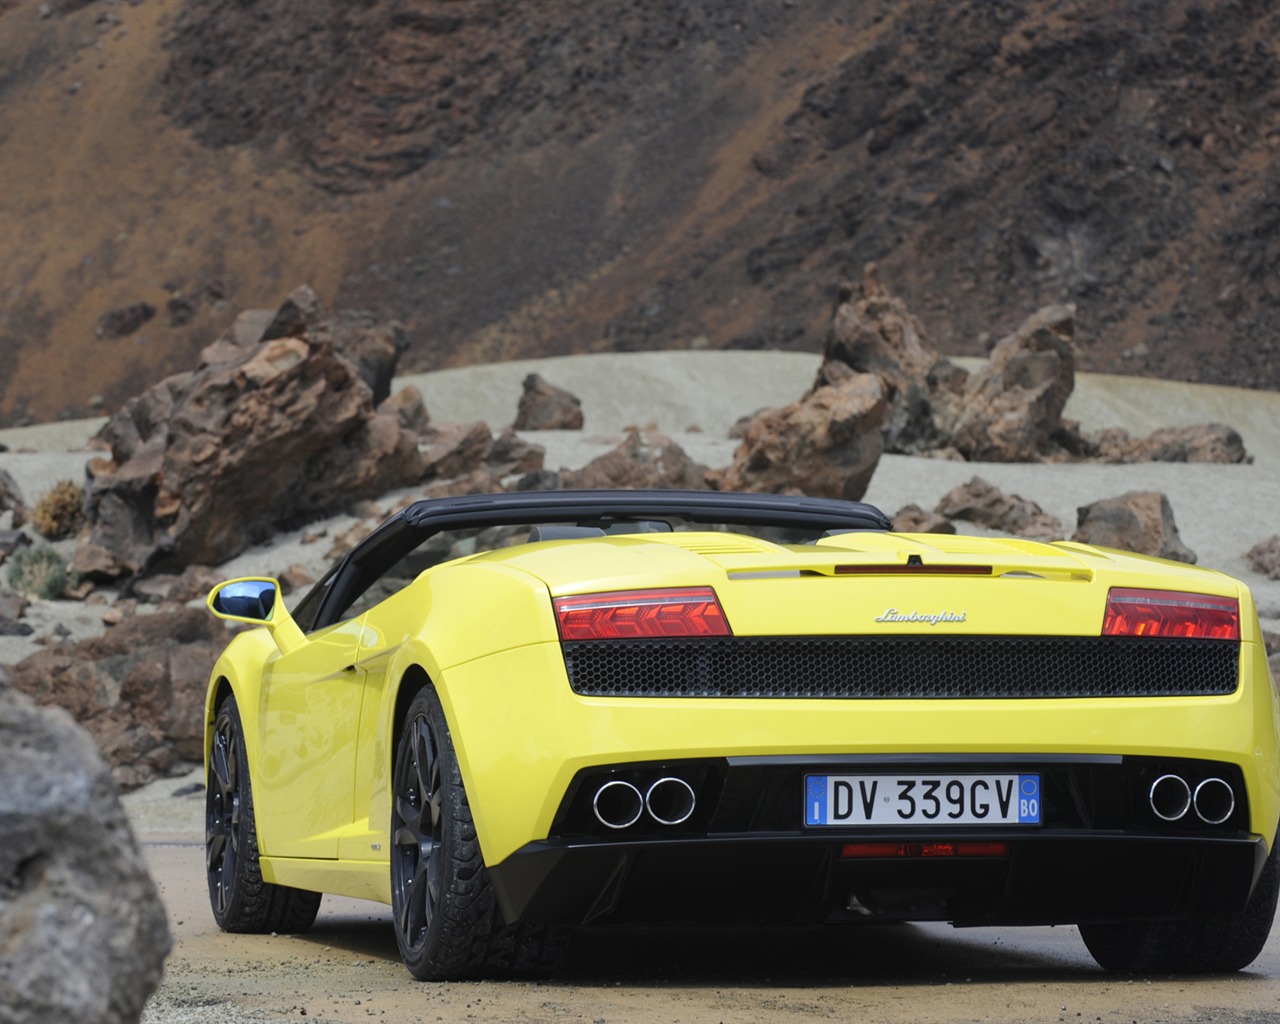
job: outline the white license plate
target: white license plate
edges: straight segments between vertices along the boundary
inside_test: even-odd
[[[1041,823],[1039,774],[936,774],[806,775],[804,820],[806,826],[996,825],[1032,825]]]

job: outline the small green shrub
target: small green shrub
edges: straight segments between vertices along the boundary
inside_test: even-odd
[[[72,580],[72,575],[63,557],[50,547],[43,547],[24,549],[11,557],[8,575],[9,583],[15,589],[29,596],[50,600],[60,598]]]
[[[69,536],[77,530],[83,521],[83,489],[71,480],[62,480],[41,498],[31,514],[32,525],[44,537],[55,540]]]

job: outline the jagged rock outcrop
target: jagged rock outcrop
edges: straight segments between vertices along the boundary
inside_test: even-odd
[[[1124,550],[1194,564],[1197,556],[1182,543],[1167,496],[1160,492],[1129,492],[1118,497],[1106,499],[1079,508],[1077,528],[1071,539],[1079,542]]]
[[[1113,428],[1085,436],[1097,461],[1112,463],[1160,462],[1237,464],[1250,461],[1239,432],[1223,424],[1211,423],[1190,426],[1161,428],[1144,438],[1133,439],[1124,430]]]
[[[1064,535],[1063,525],[1057,518],[1047,513],[1036,503],[1015,495],[1007,495],[994,485],[978,476],[954,488],[943,497],[935,509],[936,515],[968,521],[993,530],[1045,541],[1060,540]]]
[[[522,486],[522,482],[543,472],[545,450],[540,446],[522,440],[509,428],[495,439],[483,422],[467,425],[441,424],[427,432],[433,440],[425,455],[428,482],[421,493],[425,497],[434,498],[501,491]]]
[[[91,1021],[101,1024],[130,1024],[139,1021],[146,998],[158,987],[171,942],[165,910],[141,852],[128,827],[110,774],[87,734],[62,710],[37,707],[28,697],[12,690],[0,669],[0,807],[0,996],[0,1014],[6,1022]]]
[[[26,509],[19,486],[12,476],[6,470],[0,469],[0,521],[4,518],[6,513],[10,513],[8,526],[13,529],[20,528],[26,522]]]
[[[1252,547],[1246,556],[1251,568],[1255,571],[1266,576],[1270,579],[1280,579],[1280,534],[1276,534]]]
[[[708,473],[708,481],[715,489],[781,493],[793,492],[857,500],[863,496],[884,449],[882,427],[888,411],[888,396],[881,378],[875,374],[851,374],[837,383],[820,385],[795,404],[758,413],[746,424],[731,466]]]
[[[379,323],[372,314],[359,310],[327,315],[313,289],[304,284],[295,289],[276,310],[246,310],[239,314],[227,334],[202,351],[202,365],[209,366],[237,362],[246,350],[279,338],[304,337],[329,344],[356,367],[361,377],[372,390],[374,406],[381,405],[388,397],[397,362],[408,346],[403,330],[398,323]]]
[[[642,489],[703,489],[707,487],[708,468],[693,461],[676,442],[652,425],[641,428],[629,428],[621,444],[611,451],[597,457],[579,470],[574,471],[562,470],[559,475],[559,486],[568,489],[619,488]]]
[[[1014,462],[1037,461],[1060,448],[1054,436],[1062,429],[1062,412],[1074,387],[1075,357],[1072,341],[1075,310],[1073,306],[1049,306],[1030,316],[1018,329],[998,342],[992,351],[988,364],[968,377],[957,416],[947,432],[948,442],[971,461]]]
[[[946,517],[935,512],[928,512],[912,502],[900,509],[892,518],[892,531],[903,533],[931,533],[951,535],[957,533],[954,524]]]
[[[295,293],[264,332],[299,329],[306,333],[241,345],[228,337],[215,362],[168,379],[128,403],[97,435],[111,453],[88,463],[86,505],[90,528],[77,550],[76,567],[81,573],[117,577],[176,571],[191,563],[219,564],[277,530],[311,516],[420,480],[424,471],[416,425],[426,421],[419,396],[408,395],[375,409],[374,388],[328,338],[343,334],[333,323],[316,324],[314,310]],[[381,339],[377,355],[366,360],[376,386],[394,365],[394,349],[385,332],[370,331],[360,336]]]
[[[11,668],[12,686],[43,704],[65,707],[93,737],[120,787],[129,790],[165,776],[182,763],[199,762],[203,756],[203,704],[210,668],[231,636],[222,624],[197,607],[130,617],[99,637],[38,651]]]
[[[858,297],[850,285],[843,285],[824,343],[822,364],[813,388],[836,384],[850,372],[879,374],[885,384],[888,406],[883,428],[885,450],[891,453],[939,455],[973,461],[1006,462],[1089,460],[1108,462],[1170,461],[1239,462],[1247,460],[1241,437],[1228,426],[1213,424],[1157,430],[1150,437],[1134,439],[1118,428],[1082,435],[1078,424],[1063,419],[1063,411],[1074,387],[1076,352],[1074,342],[1076,309],[1071,305],[1046,306],[1032,314],[1017,329],[994,344],[988,363],[971,373],[938,355],[919,320],[881,284],[875,263],[866,265]]]
[[[570,392],[548,382],[538,374],[534,373],[525,377],[514,426],[515,430],[581,430],[584,421],[580,400]]]
[[[914,453],[943,445],[945,425],[937,420],[945,417],[958,389],[962,387],[968,373],[940,356],[928,341],[922,323],[910,313],[903,301],[892,294],[881,284],[876,263],[865,266],[860,297],[855,298],[851,286],[843,285],[823,345],[823,364],[814,387],[835,383],[839,367],[846,366],[859,373],[878,373],[886,385],[887,407],[883,430],[886,451],[897,453]]]
[[[28,624],[20,621],[25,614],[29,604],[25,596],[17,591],[5,588],[0,590],[0,636],[30,636],[35,630]]]

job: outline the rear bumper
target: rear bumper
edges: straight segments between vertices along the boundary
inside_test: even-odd
[[[1268,853],[1261,837],[1186,837],[1042,831],[1035,834],[983,831],[976,838],[1010,842],[1008,857],[968,858],[849,859],[840,856],[848,835],[723,836],[631,841],[551,840],[529,844],[489,870],[504,914],[510,920],[582,923],[797,923],[845,919],[946,920],[959,925],[1023,925],[1188,917],[1243,909]],[[972,831],[911,838],[974,839]],[[902,837],[858,835],[858,841]]]

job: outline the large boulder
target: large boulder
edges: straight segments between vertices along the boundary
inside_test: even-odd
[[[855,299],[851,286],[843,286],[824,341],[823,362],[815,388],[832,382],[831,363],[847,366],[856,372],[880,374],[886,388],[887,408],[883,429],[886,451],[901,453],[916,453],[945,443],[936,417],[953,403],[956,391],[962,387],[967,373],[941,357],[928,341],[923,325],[907,308],[903,301],[890,293],[880,282],[877,267],[873,262],[865,267],[860,297]]]
[[[693,461],[677,443],[650,424],[644,428],[629,428],[623,441],[614,449],[596,458],[577,471],[561,470],[560,486],[569,489],[619,488],[636,489],[707,489],[707,467]]]
[[[569,391],[549,383],[535,372],[524,379],[514,426],[515,430],[576,430],[582,428],[584,421],[580,400]]]
[[[882,428],[888,409],[887,389],[878,375],[852,373],[838,383],[818,386],[796,404],[757,413],[742,430],[742,438],[730,466],[708,473],[708,483],[720,490],[805,494],[858,500],[863,496],[884,450]]]
[[[1060,447],[1055,437],[1062,427],[1062,411],[1074,387],[1075,357],[1072,339],[1074,332],[1074,306],[1047,306],[1029,317],[1016,331],[997,342],[988,364],[969,375],[959,413],[948,431],[949,443],[971,461],[1014,462],[1037,461]]]
[[[0,1018],[13,1024],[73,1021],[119,1024],[139,1021],[146,998],[158,987],[171,942],[165,911],[142,854],[128,827],[112,778],[88,735],[61,709],[41,708],[7,686],[0,672],[0,860]]]
[[[1210,423],[1189,426],[1160,428],[1143,438],[1133,439],[1123,429],[1113,428],[1086,437],[1096,451],[1095,457],[1099,461],[1113,463],[1154,462],[1239,464],[1249,460],[1241,435],[1225,424]]]
[[[303,285],[295,288],[277,310],[247,310],[238,315],[231,328],[202,354],[203,365],[216,365],[239,361],[245,350],[279,338],[304,337],[331,344],[334,350],[351,362],[372,391],[374,404],[379,406],[388,397],[398,359],[408,346],[403,330],[397,323],[381,324],[368,312],[354,310],[327,316],[316,294],[310,286]]]
[[[1071,539],[1078,542],[1102,546],[1194,564],[1198,558],[1181,540],[1167,496],[1160,492],[1129,492],[1118,497],[1103,500],[1079,508],[1077,528]]]
[[[36,652],[11,668],[12,686],[43,704],[64,707],[94,738],[121,789],[132,789],[168,775],[181,765],[203,759],[203,704],[209,671],[229,637],[222,624],[197,607],[131,617],[99,637]]]
[[[975,477],[966,483],[955,487],[942,498],[935,510],[936,515],[966,521],[997,531],[1048,541],[1062,539],[1064,533],[1062,523],[1055,517],[1047,513],[1036,503],[1016,495],[1007,495],[994,485],[979,477]]]
[[[374,409],[374,393],[355,365],[336,351],[330,342],[306,337],[281,337],[244,347],[230,360],[169,378],[128,403],[102,429],[97,438],[109,448],[110,457],[91,460],[87,470],[86,509],[91,527],[75,555],[77,570],[101,576],[131,576],[178,570],[190,563],[219,564],[276,531],[304,519],[420,480],[423,472],[416,431],[404,428],[402,408]]]

